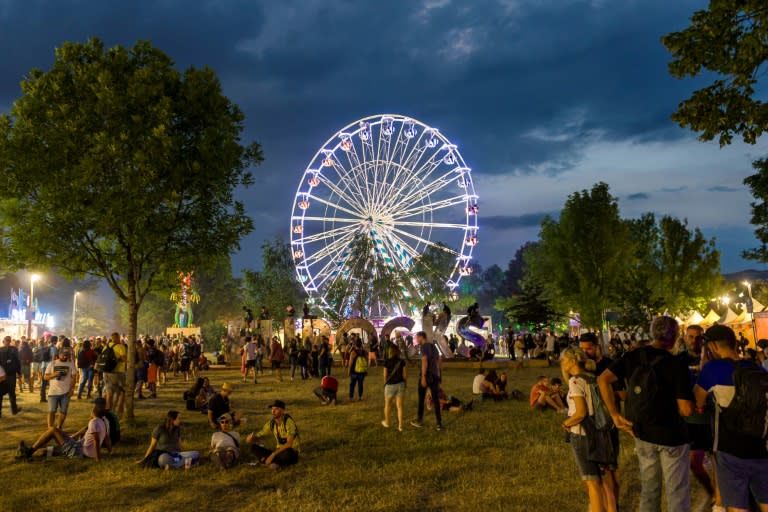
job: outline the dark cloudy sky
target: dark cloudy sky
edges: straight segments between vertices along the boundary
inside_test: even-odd
[[[109,45],[129,45],[146,38],[170,55],[180,67],[208,65],[218,73],[226,93],[247,113],[247,138],[261,143],[267,160],[257,171],[257,184],[241,194],[257,225],[234,260],[235,269],[258,267],[259,246],[264,239],[288,231],[291,201],[304,168],[322,143],[349,122],[375,113],[392,112],[411,116],[437,128],[458,146],[472,170],[481,205],[481,243],[475,252],[481,265],[505,264],[521,244],[536,237],[542,215],[559,211],[568,194],[605,180],[619,199],[623,216],[633,217],[647,211],[683,217],[719,242],[724,272],[759,266],[740,260],[740,251],[756,244],[749,221],[749,194],[741,180],[751,173],[750,161],[764,155],[766,145],[719,148],[716,143],[702,143],[668,119],[673,109],[700,81],[679,81],[667,75],[668,54],[660,42],[661,35],[684,28],[693,12],[706,6],[705,0],[429,0],[177,1],[173,0],[77,1],[0,0],[0,109],[7,110],[19,93],[18,82],[31,67],[49,67],[55,47],[67,40],[82,41],[97,35]]]

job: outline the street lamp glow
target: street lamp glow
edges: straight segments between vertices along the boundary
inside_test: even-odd
[[[721,299],[722,302],[726,305],[728,305],[730,302],[730,297],[726,296],[722,296]]]

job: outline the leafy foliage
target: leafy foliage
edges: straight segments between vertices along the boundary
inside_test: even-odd
[[[255,312],[262,306],[266,306],[272,317],[281,324],[285,317],[287,304],[292,304],[297,311],[301,311],[301,305],[304,299],[303,289],[296,279],[294,269],[293,259],[290,246],[282,237],[277,237],[271,241],[265,241],[262,245],[262,256],[263,268],[259,271],[245,269],[243,273],[244,291],[243,297],[245,304],[250,306]]]
[[[139,42],[131,49],[117,46],[106,50],[97,38],[84,43],[64,43],[57,51],[50,71],[32,70],[22,84],[23,95],[15,102],[10,115],[0,116],[0,225],[4,249],[2,256],[12,267],[45,268],[54,266],[69,276],[90,275],[103,278],[129,309],[129,352],[136,336],[139,308],[149,292],[169,285],[176,270],[196,268],[213,256],[228,254],[239,246],[239,239],[252,229],[252,221],[245,215],[243,205],[233,199],[234,188],[252,183],[248,168],[263,160],[258,144],[241,145],[244,117],[239,108],[223,95],[213,70],[190,68],[180,74],[169,57],[146,42]],[[133,417],[132,394],[126,398],[127,418]],[[132,361],[129,357],[128,386],[133,382]]]
[[[687,126],[699,133],[702,140],[711,140],[718,137],[721,146],[730,144],[734,135],[740,135],[745,142],[754,144],[768,126],[768,103],[755,98],[755,90],[759,80],[764,73],[763,66],[768,56],[768,8],[763,0],[711,0],[707,9],[693,13],[690,26],[683,31],[671,33],[661,39],[673,56],[673,60],[669,65],[670,73],[677,78],[694,77],[706,72],[711,72],[720,76],[709,85],[694,92],[691,97],[680,104],[672,118],[682,126]]]
[[[632,247],[627,225],[619,216],[618,202],[609,192],[609,186],[599,182],[590,189],[571,194],[567,200],[558,220],[547,217],[542,221],[539,246],[525,252],[525,262],[533,282],[540,283],[561,310],[571,309],[581,313],[582,323],[589,327],[601,327],[604,311],[614,304],[614,293],[625,272]]]

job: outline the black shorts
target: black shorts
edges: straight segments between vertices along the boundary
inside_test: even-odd
[[[186,372],[190,370],[191,359],[186,358],[182,358],[181,360],[180,369],[182,372]]]
[[[271,367],[274,369],[279,369],[281,366],[281,361],[278,361],[275,360],[271,361]]]
[[[700,450],[711,451],[713,447],[713,437],[710,425],[706,424],[687,424],[689,435],[691,442],[691,450]]]
[[[246,369],[255,368],[256,368],[256,359],[252,359],[254,360],[247,360],[246,363]]]

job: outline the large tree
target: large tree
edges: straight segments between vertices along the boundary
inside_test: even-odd
[[[245,215],[243,205],[232,198],[235,188],[252,183],[248,168],[262,160],[258,144],[243,145],[241,138],[245,119],[240,109],[225,96],[214,72],[207,68],[178,71],[169,57],[146,41],[129,48],[118,46],[108,49],[96,38],[84,44],[65,43],[57,50],[50,70],[32,69],[21,84],[23,95],[14,103],[11,113],[0,118],[0,224],[3,254],[13,266],[31,268],[54,267],[71,276],[91,275],[103,278],[129,309],[128,352],[134,349],[139,309],[146,295],[159,286],[165,286],[177,270],[191,271],[213,255],[228,254],[239,246],[239,240],[252,229],[252,221]],[[133,419],[133,394],[126,394],[126,419]],[[128,357],[128,390],[133,388],[133,358]]]
[[[768,7],[764,0],[711,0],[707,9],[696,11],[691,18],[691,25],[684,30],[666,35],[662,40],[674,57],[668,68],[672,75],[679,78],[694,77],[704,73],[714,73],[715,77],[710,84],[694,92],[691,97],[681,102],[672,118],[682,126],[687,126],[699,133],[702,140],[711,140],[717,137],[721,145],[729,144],[735,135],[741,136],[746,143],[755,143],[768,126],[768,103],[755,95],[756,88],[765,71],[764,65],[768,56]]]
[[[610,194],[608,184],[598,183],[589,190],[574,193],[569,196],[557,220],[547,216],[542,222],[539,245],[525,252],[525,263],[533,281],[542,285],[548,297],[552,297],[561,310],[571,309],[580,313],[582,322],[589,327],[601,328],[604,312],[615,303],[614,299],[619,282],[625,273],[632,250],[632,243],[626,223],[620,217],[617,199]]]
[[[620,285],[620,296],[623,302],[622,314],[626,317],[624,323],[644,324],[653,316],[666,312],[674,314],[681,314],[702,306],[713,297],[721,283],[719,253],[716,249],[714,239],[706,239],[698,228],[689,228],[687,221],[664,215],[658,222],[653,214],[648,213],[637,219],[628,221],[632,238],[635,244],[635,253],[625,278]]]

